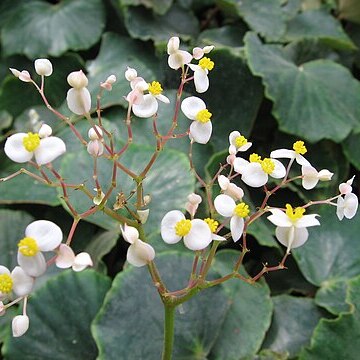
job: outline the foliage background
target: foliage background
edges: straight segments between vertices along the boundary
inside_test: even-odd
[[[174,99],[179,75],[167,68],[166,43],[169,37],[177,34],[188,47],[213,44],[217,47],[210,55],[217,65],[210,75],[210,89],[203,97],[213,114],[214,133],[210,145],[196,147],[195,163],[202,176],[211,176],[226,154],[228,133],[236,128],[252,140],[258,153],[263,154],[280,147],[289,148],[295,139],[307,141],[310,161],[319,169],[327,168],[336,173],[332,182],[324,183],[315,191],[305,191],[298,184],[281,192],[275,200],[281,205],[290,201],[295,204],[337,194],[337,185],[355,174],[358,184],[360,164],[360,88],[359,80],[360,5],[357,0],[74,0],[52,1],[28,0],[3,0],[0,4],[1,53],[0,66],[0,141],[14,132],[31,130],[28,112],[33,107],[67,144],[68,153],[55,162],[67,179],[80,182],[89,177],[85,153],[70,132],[46,110],[34,88],[13,77],[7,68],[26,69],[34,75],[33,59],[46,56],[54,63],[54,74],[47,80],[46,91],[53,106],[70,115],[64,104],[67,88],[66,77],[69,72],[82,69],[87,73],[94,102],[101,81],[114,74],[119,78],[112,91],[103,97],[103,116],[120,141],[124,140],[125,96],[128,91],[128,82],[122,77],[127,66],[135,67],[142,77],[162,82],[166,95]],[[311,229],[311,237],[304,247],[294,250],[286,271],[266,275],[266,279],[253,287],[236,281],[206,291],[178,310],[174,359],[357,359],[360,351],[360,217],[338,223],[334,208],[319,209],[322,227]],[[95,259],[95,268],[79,274],[52,270],[38,281],[37,290],[30,300],[29,309],[31,327],[25,338],[13,339],[10,335],[11,312],[0,319],[0,339],[3,359],[156,359],[160,357],[163,315],[160,302],[145,269],[136,269],[125,265],[126,245],[119,235],[119,225],[99,215],[80,224],[74,242],[75,249],[89,251]],[[187,194],[194,189],[194,179],[189,171],[186,140],[170,142],[146,186],[154,199],[147,231],[157,252],[157,262],[165,278],[175,289],[184,286],[192,258],[184,248],[163,245],[157,229],[160,219],[170,209],[184,206]],[[16,244],[27,224],[37,218],[53,220],[67,233],[71,225],[71,218],[62,207],[61,193],[52,188],[44,188],[29,178],[22,176],[0,185],[0,263],[9,267],[15,266]],[[274,228],[264,221],[251,227],[250,255],[243,270],[253,275],[262,267],[261,262],[277,265],[283,251],[273,238]],[[134,118],[134,143],[126,157],[128,166],[137,166],[151,155],[155,142],[151,134],[151,123]],[[239,248],[230,244],[217,255],[212,276],[227,274]],[[20,165],[13,164],[0,152],[0,178],[16,171]],[[159,116],[159,124],[165,128],[172,110],[162,107]],[[88,127],[84,120],[73,118],[77,128],[85,135]],[[259,194],[248,189],[248,195],[255,206],[259,204]],[[73,192],[78,207],[86,209],[89,205]],[[128,191],[132,186],[124,179],[119,190]],[[106,180],[106,163],[100,173]]]

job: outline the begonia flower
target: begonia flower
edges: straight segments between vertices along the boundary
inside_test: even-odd
[[[313,189],[316,186],[319,181],[328,181],[332,179],[333,173],[326,169],[321,170],[318,172],[315,168],[310,165],[303,165],[302,168],[302,186],[307,190]]]
[[[280,158],[284,158],[295,159],[296,162],[300,165],[311,165],[308,160],[303,157],[303,156],[307,151],[306,147],[304,144],[304,142],[299,140],[300,141],[296,141],[293,145],[293,150],[285,149],[281,149],[275,150],[270,153],[270,157],[275,159]]]
[[[189,195],[188,194],[187,200],[188,198],[187,204],[186,202],[185,208],[189,213],[192,218],[193,218],[197,210],[199,205],[202,201],[202,199],[200,195],[193,193]]]
[[[179,49],[180,45],[180,39],[177,37],[173,37],[169,39],[167,46],[167,52],[169,56],[168,59],[168,64],[171,68],[176,70],[191,62],[192,58],[192,56],[189,52],[182,50]]]
[[[239,131],[232,131],[229,135],[229,141],[230,145],[229,150],[230,155],[231,153],[244,152],[248,150],[252,145],[252,143],[247,140]]]
[[[212,45],[208,46],[206,46],[202,48],[198,47],[193,48],[192,54],[193,52],[193,57],[195,60],[199,60],[200,59],[206,54],[210,53],[214,48],[214,46]]]
[[[358,207],[358,198],[355,194],[350,192],[350,193],[345,194],[344,197],[340,196],[338,197],[337,202],[337,209],[336,214],[340,221],[341,220],[345,217],[349,219],[353,218],[356,214]]]
[[[172,210],[164,216],[161,222],[161,236],[164,241],[169,244],[174,244],[178,242],[183,238],[186,247],[191,250],[201,250],[207,247],[212,242],[212,234],[208,225],[204,220],[198,219],[194,219],[190,220],[185,218],[184,214],[180,211],[176,210]]]
[[[30,75],[28,71],[24,70],[20,71],[16,69],[12,68],[9,68],[9,69],[15,77],[20,78],[18,79],[24,82],[31,82],[32,80]]]
[[[4,266],[0,265],[0,300],[7,298],[12,298],[13,294],[18,297],[22,297],[28,295],[31,291],[33,287],[34,283],[34,278],[28,275],[20,266],[16,266],[10,274],[9,269]]]
[[[214,62],[208,58],[204,57],[199,61],[198,65],[192,64],[188,64],[189,68],[194,71],[194,80],[195,90],[199,93],[203,93],[207,91],[209,87],[209,83],[208,74],[214,67]]]
[[[352,192],[352,186],[355,176],[352,177],[352,178],[348,180],[344,183],[341,183],[339,186],[339,190],[341,195],[345,195]]]
[[[85,252],[82,252],[76,255],[74,253],[71,247],[65,244],[60,244],[58,251],[58,254],[55,260],[56,267],[64,269],[72,267],[74,271],[78,272],[83,270],[89,266],[93,266],[92,260],[89,254]]]
[[[72,112],[78,115],[83,115],[89,113],[91,106],[91,96],[86,86],[88,85],[88,80],[85,74],[81,70],[73,72],[68,75],[67,80],[68,84],[72,87],[67,93],[67,99],[66,97],[68,107]]]

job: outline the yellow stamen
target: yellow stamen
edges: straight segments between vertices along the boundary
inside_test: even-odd
[[[214,63],[210,58],[204,57],[199,61],[199,66],[203,69],[205,70],[206,69],[210,71],[214,68]]]
[[[196,116],[196,120],[202,123],[206,123],[211,120],[210,119],[212,115],[207,109],[203,109],[198,112]]]
[[[249,156],[249,161],[252,162],[256,162],[261,163],[261,156],[257,155],[259,154],[254,153]]]
[[[205,220],[204,218],[205,223],[207,223],[212,233],[215,233],[218,227],[219,223],[215,220],[210,218],[206,218]]]
[[[236,137],[235,140],[235,146],[238,148],[242,147],[243,145],[247,144],[248,141],[247,140],[245,137],[241,135],[241,136]]]
[[[261,161],[261,166],[263,170],[266,174],[270,174],[274,171],[275,167],[275,164],[273,160],[269,158],[266,158]]]
[[[28,133],[23,139],[23,144],[25,148],[28,152],[33,152],[40,144],[40,138],[38,134],[36,133],[28,132]]]
[[[184,236],[188,234],[190,231],[192,226],[191,221],[187,219],[183,219],[183,220],[178,221],[175,226],[175,231],[176,235],[180,236]]]
[[[13,285],[13,281],[10,275],[8,274],[0,274],[0,292],[6,294],[10,293],[12,291]]]
[[[296,141],[293,145],[293,150],[298,154],[304,155],[307,151],[307,149],[304,144],[304,142],[299,140],[300,141]]]
[[[26,237],[19,241],[18,246],[19,250],[22,255],[30,257],[31,256],[35,256],[39,251],[39,249],[36,240],[30,237]]]
[[[163,90],[160,83],[156,81],[152,81],[154,82],[148,84],[149,86],[148,90],[152,95],[156,96],[161,94]]]
[[[306,210],[304,208],[300,207],[298,207],[294,209],[293,208],[290,204],[286,204],[286,215],[291,219],[289,220],[295,221],[303,217]]]
[[[235,206],[234,213],[236,216],[244,218],[247,217],[250,212],[249,206],[246,203],[242,202]]]

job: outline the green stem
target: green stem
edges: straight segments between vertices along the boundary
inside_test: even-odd
[[[175,306],[171,304],[164,304],[165,315],[164,324],[164,340],[163,347],[162,360],[171,360],[174,341],[174,336],[175,314]]]

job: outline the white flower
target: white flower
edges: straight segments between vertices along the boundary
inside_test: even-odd
[[[304,215],[305,209],[300,207],[293,209],[290,204],[286,204],[286,212],[276,208],[268,210],[272,213],[267,219],[277,226],[276,231],[276,237],[280,243],[287,247],[287,253],[290,253],[290,249],[299,247],[307,241],[308,237],[308,232],[307,227],[320,225],[320,222],[316,218],[319,214]]]
[[[338,197],[337,202],[337,209],[336,213],[339,220],[343,220],[344,216],[348,219],[349,219],[353,218],[356,214],[358,207],[358,197],[353,193],[347,193],[344,197],[340,196]]]
[[[304,155],[307,151],[303,141],[296,141],[293,145],[293,150],[283,149],[281,149],[275,150],[270,153],[270,157],[273,158],[284,158],[295,159],[296,161],[299,165],[311,165],[308,160],[307,160],[301,155]]]
[[[24,163],[30,161],[34,155],[38,165],[46,164],[54,160],[66,151],[66,147],[64,142],[60,138],[52,136],[46,136],[49,132],[48,127],[51,129],[47,124],[45,129],[43,124],[40,133],[18,133],[10,136],[6,141],[4,149],[7,156],[12,160],[19,163]]]
[[[192,59],[192,55],[188,52],[187,51],[179,50],[180,43],[180,39],[177,37],[173,37],[169,39],[167,46],[167,52],[169,55],[168,60],[168,64],[171,68],[176,70],[182,67],[186,64],[190,63]]]
[[[36,59],[34,63],[36,73],[39,75],[44,76],[49,76],[51,75],[53,71],[53,67],[51,62],[47,59]]]
[[[221,194],[216,197],[214,201],[214,205],[217,212],[221,215],[225,217],[231,217],[230,222],[230,229],[232,237],[234,242],[236,242],[240,239],[243,232],[244,226],[244,218],[248,216],[250,212],[249,206],[243,202],[236,204],[233,198],[225,194]]]
[[[88,84],[88,80],[85,74],[81,70],[73,72],[68,75],[67,80],[69,84],[72,88],[67,92],[67,104],[70,110],[74,113],[78,115],[83,115],[89,112],[91,107],[91,98],[90,93],[86,87]]]
[[[26,273],[20,266],[16,266],[11,273],[5,266],[0,265],[0,300],[7,298],[11,298],[13,293],[18,297],[22,297],[28,295],[31,291],[33,287],[34,283],[34,279]]]
[[[146,243],[139,239],[139,234],[137,229],[126,224],[125,223],[124,227],[120,226],[120,227],[124,240],[131,244],[128,249],[127,254],[127,261],[134,266],[139,267],[146,265],[155,258],[155,252],[152,246]]]
[[[57,267],[64,269],[67,268],[72,267],[73,270],[77,272],[84,270],[87,266],[93,266],[93,263],[89,254],[85,252],[80,253],[75,256],[74,252],[69,246],[65,244],[61,244],[58,250],[58,254],[55,261]]]
[[[310,165],[303,165],[302,168],[302,186],[307,190],[314,188],[317,184],[319,180],[322,181],[328,181],[332,179],[333,173],[326,169],[324,169],[318,172],[315,168]]]
[[[190,126],[190,138],[196,142],[202,144],[206,144],[209,140],[211,136],[212,130],[212,124],[210,119],[212,115],[207,109],[204,101],[197,97],[191,96],[183,100],[181,104],[181,109],[185,116],[194,122]]]
[[[193,58],[197,60],[201,59],[204,55],[210,53],[214,48],[214,46],[212,45],[210,46],[206,46],[202,48],[198,47],[193,48]]]
[[[346,181],[346,183],[341,183],[339,186],[339,190],[341,195],[345,195],[352,192],[352,187],[353,181],[355,177],[354,175],[352,178]]]
[[[230,144],[229,149],[229,153],[230,155],[234,153],[247,151],[252,145],[252,143],[247,140],[239,131],[232,131],[229,135],[229,142]]]
[[[187,196],[188,201],[185,206],[185,208],[189,213],[191,217],[194,217],[195,214],[199,205],[202,201],[202,200],[201,196],[194,193],[191,194]]]
[[[188,220],[181,211],[176,210],[172,210],[165,215],[161,222],[161,235],[164,241],[169,244],[174,244],[178,242],[183,238],[186,247],[191,250],[201,250],[207,247],[212,242],[212,234],[208,225],[204,220],[198,219]]]
[[[250,161],[237,157],[233,162],[234,170],[242,175],[241,178],[246,184],[252,187],[260,187],[266,184],[268,180],[268,176],[276,178],[283,178],[286,174],[286,170],[282,163],[275,159],[265,158],[262,160],[258,154],[252,153],[249,158]]]
[[[194,80],[195,88],[198,93],[203,93],[207,91],[209,86],[208,72],[212,70],[214,67],[214,62],[209,59],[210,58],[205,57],[200,60],[198,65],[192,64],[188,64],[188,65],[194,72]]]
[[[218,182],[223,193],[231,197],[235,200],[239,200],[241,201],[244,195],[244,191],[234,183],[231,183],[229,179],[223,175],[218,176]]]
[[[24,82],[28,82],[32,81],[31,77],[28,71],[24,70],[21,71],[21,72],[18,70],[13,68],[9,68],[9,69],[13,74],[16,77],[20,80]]]
[[[35,277],[42,275],[46,270],[46,261],[42,252],[47,252],[56,249],[61,243],[63,235],[61,230],[55,223],[45,220],[37,220],[28,225],[25,230],[25,236],[18,244],[18,251],[17,260],[19,264],[28,275]]]
[[[25,334],[27,331],[29,327],[29,317],[26,315],[18,315],[14,317],[12,321],[12,333],[13,337],[19,337]]]

